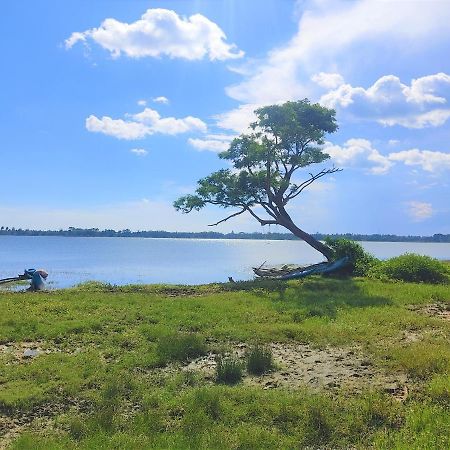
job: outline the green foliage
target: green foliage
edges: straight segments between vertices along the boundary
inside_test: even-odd
[[[362,246],[358,243],[347,239],[335,239],[328,237],[325,240],[326,245],[332,249],[333,257],[335,260],[347,256],[350,260],[350,264],[342,269],[340,273],[344,275],[357,276],[366,276],[370,271],[379,261],[372,255],[366,252]]]
[[[302,181],[293,181],[294,174],[299,175],[300,170],[312,165],[322,163],[331,157],[321,149],[326,133],[334,133],[337,129],[334,111],[305,99],[295,102],[289,101],[281,105],[273,105],[260,108],[255,111],[257,121],[251,125],[251,133],[242,135],[232,141],[228,150],[219,154],[220,158],[228,160],[235,170],[222,169],[198,181],[198,186],[194,194],[185,195],[174,202],[175,209],[185,213],[200,209],[209,204],[225,208],[239,208],[239,210],[227,217],[223,221],[244,213],[250,213],[261,225],[280,224],[327,256],[328,251],[321,243],[295,226],[285,208],[288,203],[299,195],[316,180],[339,170],[334,167],[330,169],[324,169],[313,175],[310,168],[304,175]],[[259,206],[263,214],[253,208]]]
[[[376,277],[409,282],[442,283],[448,281],[448,270],[446,266],[437,259],[422,255],[407,253],[406,254],[384,261],[372,270],[371,274]]]
[[[246,356],[247,368],[247,372],[251,374],[257,375],[261,375],[273,369],[274,365],[272,352],[270,348],[266,346],[259,345],[255,345],[250,348],[247,352]]]
[[[242,368],[242,364],[240,360],[235,357],[232,356],[228,357],[218,357],[216,361],[216,382],[226,384],[235,384],[241,381],[243,372]]]
[[[158,342],[156,351],[162,362],[173,361],[185,361],[204,355],[207,349],[204,340],[201,336],[191,333],[177,333],[161,337]]]

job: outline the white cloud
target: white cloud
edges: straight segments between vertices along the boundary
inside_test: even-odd
[[[217,122],[217,126],[223,129],[231,130],[240,133],[244,133],[248,128],[250,124],[256,120],[256,116],[254,112],[258,107],[263,105],[251,104],[246,104],[244,105],[240,105],[238,108],[216,115],[215,118]]]
[[[345,168],[352,167],[366,170],[369,173],[376,175],[382,175],[388,173],[395,163],[402,163],[407,166],[416,166],[427,172],[435,174],[439,174],[450,170],[450,153],[435,151],[412,149],[389,153],[386,155],[381,154],[373,145],[371,142],[365,139],[349,139],[341,146],[326,142],[323,148],[324,152],[328,153],[337,166]]]
[[[324,152],[328,153],[333,161],[340,167],[356,167],[365,169],[368,172],[377,175],[382,175],[387,173],[393,164],[388,158],[384,156],[376,149],[372,146],[371,142],[365,139],[350,139],[343,144],[343,146],[335,145],[327,142],[324,148]]]
[[[65,44],[66,48],[70,48],[78,42],[84,42],[86,41],[86,37],[85,33],[77,32],[73,32],[69,38],[65,40]]]
[[[86,129],[91,132],[97,132],[118,138],[119,139],[131,140],[142,139],[153,132],[148,127],[141,123],[126,121],[119,119],[113,119],[107,116],[104,116],[100,119],[93,115],[90,115],[86,120]]]
[[[210,151],[219,153],[228,149],[232,140],[236,137],[235,135],[219,134],[209,134],[205,136],[205,139],[192,138],[188,139],[188,143],[192,146],[198,150],[203,151]]]
[[[321,87],[328,89],[334,89],[345,83],[344,82],[344,78],[340,74],[336,73],[329,73],[321,72],[316,74],[311,77],[311,80]]]
[[[145,106],[147,105],[147,101],[143,99],[139,100],[138,100],[137,104],[140,106]]]
[[[450,170],[450,153],[445,153],[436,151],[432,151],[415,149],[408,150],[392,153],[388,156],[389,160],[401,162],[408,166],[419,166],[424,170],[428,172],[438,173],[446,170]]]
[[[399,125],[408,128],[412,128],[417,129],[429,127],[435,127],[443,125],[449,119],[450,115],[450,108],[445,110],[441,109],[437,109],[430,111],[426,113],[400,117],[383,118],[378,120],[381,124],[388,126]]]
[[[162,118],[157,111],[149,108],[146,108],[140,113],[132,115],[133,119],[150,127],[153,132],[157,132],[165,134],[175,134],[184,133],[190,131],[196,131],[207,132],[207,125],[200,119],[192,116],[188,116],[182,119],[178,119],[171,117]]]
[[[169,99],[163,96],[160,96],[153,98],[153,102],[164,104],[168,104],[169,103]]]
[[[180,119],[172,117],[162,118],[158,112],[149,108],[146,108],[140,113],[128,116],[134,120],[113,119],[105,115],[100,119],[93,115],[89,116],[86,120],[86,127],[88,131],[101,133],[121,139],[130,140],[141,139],[155,133],[167,134],[171,135],[195,131],[207,132],[207,125],[201,120],[195,117],[190,116]]]
[[[140,148],[134,148],[129,151],[131,152],[138,156],[146,156],[148,153],[148,151],[144,149]]]
[[[430,203],[415,201],[411,201],[407,203],[407,211],[409,215],[413,220],[417,222],[425,220],[433,216],[434,212],[432,204]]]
[[[450,76],[442,72],[412,80],[410,85],[403,84],[400,79],[393,75],[387,75],[380,78],[371,86],[366,89],[362,87],[354,87],[349,84],[344,84],[322,96],[320,101],[323,105],[334,108],[340,107],[349,112],[355,117],[374,120],[386,126],[400,125],[409,128],[420,128],[443,125],[450,116]]]
[[[380,45],[401,50],[401,54],[405,55],[405,47],[411,55],[442,41],[444,37],[450,35],[450,9],[447,2],[431,1],[417,1],[413,2],[364,0],[348,2],[337,2],[333,0],[307,0],[302,2],[302,15],[299,21],[297,34],[287,43],[270,51],[265,58],[250,67],[246,64],[242,73],[244,77],[243,81],[227,88],[227,95],[244,104],[263,105],[307,97],[317,99],[320,95],[319,86],[310,79],[316,75],[316,80],[325,82],[325,77],[318,78],[319,73],[332,74],[346,73],[354,62],[368,57],[372,48],[380,55]],[[435,87],[438,83],[437,79],[429,80],[425,77],[417,84],[412,84],[410,98],[419,97],[422,104],[426,96],[441,97],[429,91],[429,81]],[[221,122],[223,126],[228,125],[234,130],[245,128],[246,124],[238,120],[246,106],[241,105],[239,109],[221,115],[227,119]],[[443,120],[444,112],[439,116],[418,118],[417,126],[426,124],[438,123]],[[336,84],[341,81],[337,75],[334,80]],[[345,102],[345,87],[341,96]],[[433,98],[435,107],[437,98]]]
[[[195,14],[187,18],[178,16],[176,12],[166,9],[156,8],[147,10],[139,20],[131,23],[121,22],[113,18],[106,18],[99,27],[90,29],[83,32],[74,32],[65,42],[67,50],[80,41],[92,40],[111,53],[112,57],[117,58],[124,54],[132,58],[169,56],[171,58],[180,58],[190,60],[199,60],[207,57],[211,60],[222,60],[240,58],[244,54],[241,50],[237,50],[235,45],[226,43],[226,35],[218,25],[201,14]]]

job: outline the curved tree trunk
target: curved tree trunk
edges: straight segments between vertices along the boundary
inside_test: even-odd
[[[326,245],[319,241],[309,234],[296,226],[283,206],[279,204],[276,204],[281,215],[277,219],[280,225],[281,225],[293,233],[297,237],[303,240],[323,255],[329,262],[332,258],[332,250]]]
[[[293,233],[294,235],[303,240],[311,246],[318,251],[329,261],[332,259],[332,250],[327,246],[296,226],[293,222],[284,221],[280,224]]]

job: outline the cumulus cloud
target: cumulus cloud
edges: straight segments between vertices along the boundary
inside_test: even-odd
[[[147,105],[147,101],[143,99],[140,100],[138,100],[137,103],[139,106],[145,106]]]
[[[250,124],[256,120],[256,116],[254,113],[255,110],[262,105],[256,104],[244,104],[246,105],[241,105],[237,108],[217,115],[215,117],[217,126],[223,129],[230,130],[239,133],[244,133],[248,128]]]
[[[210,151],[219,153],[228,149],[232,140],[235,136],[220,134],[211,134],[207,135],[205,139],[193,138],[189,138],[188,141],[189,144],[198,150],[203,151]]]
[[[86,120],[86,129],[91,132],[96,132],[119,138],[117,139],[131,140],[142,139],[153,132],[148,127],[141,123],[126,121],[119,119],[112,119],[111,117],[105,116],[98,118],[91,114]]]
[[[167,104],[169,103],[169,99],[164,96],[159,96],[152,99],[155,103]]]
[[[350,167],[362,169],[369,173],[376,175],[382,175],[388,173],[395,163],[401,163],[407,166],[414,166],[420,168],[425,171],[437,175],[450,170],[450,153],[435,151],[412,149],[389,153],[384,155],[378,150],[373,145],[369,140],[363,139],[349,139],[342,145],[338,145],[327,142],[323,149],[339,167],[347,168]]]
[[[425,171],[435,173],[442,172],[446,170],[450,170],[450,153],[445,153],[437,151],[432,151],[415,149],[407,150],[389,154],[389,160],[394,161],[401,162],[408,166],[419,166]]]
[[[134,148],[129,151],[138,156],[146,156],[148,153],[148,151],[142,148]]]
[[[329,73],[321,72],[316,74],[311,77],[311,80],[321,87],[329,89],[334,89],[343,84],[344,84],[344,79],[341,74],[335,73]]]
[[[434,212],[433,207],[431,203],[415,201],[411,201],[407,203],[407,211],[409,215],[413,220],[417,222],[425,220],[433,216]]]
[[[432,45],[450,34],[450,9],[445,2],[428,2],[424,1],[410,2],[405,7],[405,2],[363,0],[350,2],[336,2],[332,0],[313,0],[302,2],[303,13],[299,20],[297,32],[289,42],[271,50],[266,57],[241,72],[244,78],[241,82],[228,87],[226,91],[229,96],[244,104],[262,105],[303,98],[320,98],[320,85],[328,84],[330,89],[338,89],[341,82],[338,72],[342,72],[360,57],[367,58],[373,45],[379,59],[380,55],[379,45],[385,45],[389,42],[389,48],[409,49],[410,53]],[[417,97],[413,91],[417,89],[420,103],[424,103],[426,95],[431,95],[430,100],[437,101],[437,97],[447,97],[430,92],[428,81],[432,83],[432,90],[438,84],[437,80],[423,80],[411,86],[410,99]],[[444,119],[445,113],[441,112],[418,118],[416,123],[408,122],[415,126],[441,123]],[[237,124],[239,117],[243,118],[241,106],[239,110],[234,110],[223,115],[233,117],[233,121],[224,121],[222,125],[232,125],[234,129],[246,127],[246,123]],[[341,96],[345,102],[345,88],[342,88]],[[388,118],[399,121],[401,116],[392,118],[389,114]]]
[[[207,132],[207,125],[200,119],[192,116],[188,116],[182,119],[178,119],[171,117],[162,118],[157,111],[150,108],[145,108],[142,112],[131,116],[135,120],[148,126],[152,132],[157,132],[165,134],[175,134],[184,133],[190,131],[196,131]]]
[[[350,139],[341,146],[328,143],[324,146],[324,150],[339,167],[355,167],[362,168],[371,174],[380,175],[386,174],[393,164],[389,159],[381,154],[378,150],[373,147],[371,142],[365,139]]]
[[[320,101],[323,105],[334,108],[339,107],[348,111],[355,117],[374,120],[386,126],[400,125],[409,128],[420,128],[443,125],[450,116],[450,75],[443,73],[439,73],[412,80],[410,85],[403,84],[397,76],[387,75],[380,78],[371,86],[366,89],[362,87],[354,87],[349,84],[342,84],[336,89],[329,92],[321,97]]]
[[[117,58],[124,54],[129,57],[134,58],[167,56],[171,58],[180,58],[190,60],[199,60],[207,57],[211,60],[223,60],[240,58],[245,54],[234,45],[226,43],[226,35],[218,25],[201,14],[195,14],[187,18],[181,17],[174,11],[166,9],[156,8],[149,9],[137,20],[131,23],[121,22],[113,18],[106,18],[98,28],[94,28],[81,32],[75,32],[65,41],[65,45],[68,50],[78,42],[93,41],[110,52],[113,58]]]
[[[119,139],[132,140],[141,139],[152,134],[157,133],[172,135],[195,131],[207,132],[207,125],[200,119],[190,116],[180,119],[172,117],[162,118],[158,112],[149,108],[145,108],[142,112],[132,115],[127,115],[133,120],[114,119],[105,115],[100,119],[93,115],[89,116],[86,120],[86,127],[88,131],[101,133],[115,137]]]

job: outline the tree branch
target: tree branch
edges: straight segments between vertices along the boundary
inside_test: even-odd
[[[267,225],[275,224],[279,224],[280,223],[276,220],[266,220],[262,219],[252,210],[247,206],[246,209],[262,226]]]
[[[215,223],[207,225],[210,226],[215,226],[230,219],[243,213],[247,210],[245,208],[240,211],[230,215],[227,217]]]
[[[310,178],[301,183],[287,195],[283,201],[283,204],[286,205],[288,201],[296,197],[306,188],[316,180],[328,174],[331,174],[343,170],[338,168],[334,167],[330,169],[324,169],[318,173],[319,174],[314,175],[310,172]]]

